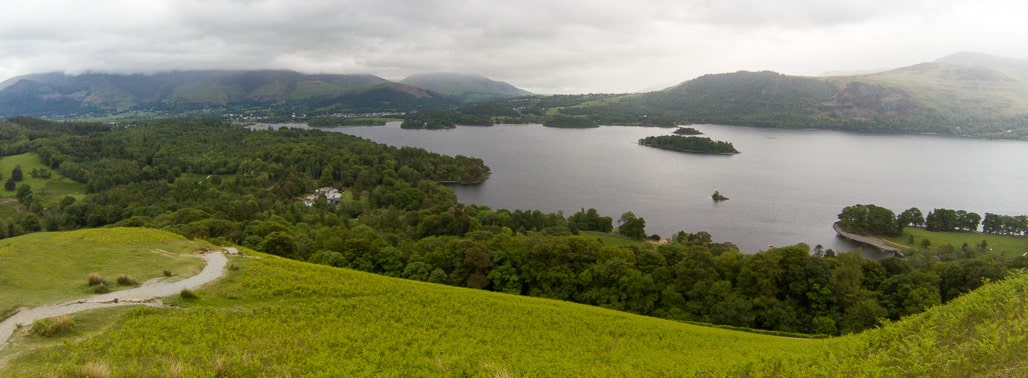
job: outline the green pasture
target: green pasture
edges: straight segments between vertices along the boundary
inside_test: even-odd
[[[18,185],[27,184],[31,186],[35,198],[46,204],[58,202],[66,196],[80,198],[85,195],[85,185],[62,176],[56,171],[43,164],[38,155],[31,153],[0,157],[0,184],[7,181],[15,167],[20,166],[25,180],[18,182]],[[52,175],[49,179],[31,177],[30,172],[34,169],[49,169]],[[16,191],[7,191],[0,186],[0,198],[15,198]]]
[[[951,245],[959,251],[965,243],[971,248],[976,249],[984,239],[988,250],[1001,253],[1009,257],[1016,257],[1028,252],[1028,237],[1023,237],[989,234],[977,232],[946,232],[928,231],[922,228],[906,227],[901,236],[887,238],[887,240],[909,250],[922,249],[922,240],[928,240],[931,247],[939,247],[947,245]],[[913,235],[913,243],[909,240]]]
[[[724,374],[739,364],[756,363],[775,354],[787,353],[799,355],[815,353],[820,341],[777,337],[686,324],[565,302],[436,285],[311,264],[258,254],[255,258],[234,258],[225,278],[198,292],[199,300],[168,299],[176,308],[160,309],[141,308],[119,315],[110,329],[79,343],[51,344],[17,354],[2,375],[78,374],[87,366],[102,364],[115,376],[160,376],[169,371],[182,371],[181,376],[307,376],[628,376]],[[38,336],[20,335],[16,343],[32,343]],[[90,322],[75,316],[75,324]]]
[[[153,278],[164,277],[165,268],[174,274],[176,279],[193,275],[203,268],[202,260],[189,256],[191,252],[211,246],[204,243],[190,241],[176,234],[150,229],[124,228],[88,229],[75,231],[36,233],[0,240],[0,312],[23,306],[35,306],[86,297],[94,294],[88,283],[89,274],[97,273],[108,282],[108,287],[113,291],[126,289],[115,282],[119,275],[128,275],[141,283]]]

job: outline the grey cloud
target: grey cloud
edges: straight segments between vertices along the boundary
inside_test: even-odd
[[[396,78],[419,72],[450,71],[481,74],[541,92],[623,91],[683,80],[705,73],[747,69],[770,69],[794,73],[820,72],[851,67],[813,66],[814,62],[846,62],[872,42],[911,55],[904,62],[917,62],[948,53],[930,38],[945,30],[927,29],[909,40],[867,41],[868,36],[904,30],[910,22],[927,27],[951,27],[932,19],[940,15],[957,19],[952,8],[962,6],[983,14],[990,12],[1018,13],[1009,0],[981,0],[985,6],[960,0],[926,1],[807,0],[637,1],[537,0],[518,1],[432,0],[414,2],[358,0],[341,1],[229,0],[78,1],[74,0],[15,0],[6,5],[0,28],[0,81],[15,74],[55,70],[71,71],[146,72],[192,68],[291,69],[308,72],[369,73]],[[973,45],[974,27],[967,27],[968,32],[959,35]],[[899,58],[888,56],[884,63],[873,63],[874,68],[890,65]],[[1028,45],[1022,33],[1008,43]]]
[[[948,6],[946,1],[929,2],[921,0],[899,1],[836,0],[832,1],[812,0],[795,0],[773,1],[751,0],[708,0],[695,2],[686,8],[689,13],[681,14],[680,18],[691,22],[740,26],[748,28],[758,28],[770,25],[788,29],[803,29],[861,23],[878,18],[913,12],[928,12]]]

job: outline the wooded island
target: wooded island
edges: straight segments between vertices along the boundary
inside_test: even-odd
[[[740,153],[730,142],[719,141],[715,141],[705,137],[688,137],[677,135],[665,135],[661,136],[652,136],[640,139],[639,144],[651,147],[681,152],[712,154],[722,154],[726,155]]]

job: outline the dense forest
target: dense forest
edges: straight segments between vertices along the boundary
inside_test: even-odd
[[[290,258],[417,280],[578,302],[658,317],[780,331],[831,334],[856,332],[952,299],[981,285],[983,279],[1002,279],[1010,268],[1028,266],[1026,259],[1010,259],[973,248],[945,254],[929,248],[906,259],[865,260],[858,252],[838,252],[801,244],[747,255],[730,243],[715,243],[706,231],[678,232],[663,243],[612,244],[596,236],[615,231],[634,239],[646,239],[645,220],[627,212],[616,219],[586,208],[570,216],[533,210],[505,210],[458,203],[453,192],[439,182],[476,182],[486,179],[491,171],[479,158],[449,157],[414,148],[394,148],[347,135],[316,130],[253,130],[204,119],[165,120],[129,127],[14,119],[0,122],[0,150],[3,156],[31,153],[38,155],[50,172],[85,184],[85,193],[58,198],[36,189],[18,198],[11,216],[0,219],[0,238],[44,230],[64,230],[112,225],[155,227],[224,244],[236,244]],[[302,200],[324,186],[339,189],[340,196],[331,200],[321,195],[308,205]]]

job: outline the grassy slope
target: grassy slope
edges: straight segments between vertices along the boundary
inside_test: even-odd
[[[189,241],[178,235],[162,231],[142,229],[117,228],[83,230],[68,232],[36,233],[8,239],[0,240],[0,312],[20,306],[34,306],[85,297],[93,294],[86,282],[90,273],[98,273],[108,281],[112,290],[125,289],[114,282],[119,275],[126,274],[140,282],[157,277],[163,277],[163,270],[167,269],[182,277],[193,275],[202,269],[203,261],[184,254],[209,246],[203,243]]]
[[[959,250],[965,242],[972,248],[976,248],[982,240],[986,241],[987,247],[994,251],[999,251],[1009,257],[1016,257],[1028,252],[1028,237],[1021,237],[980,233],[960,232],[934,232],[919,228],[913,228],[907,227],[901,236],[886,239],[908,249],[921,249],[921,242],[925,239],[929,240],[931,246],[936,247],[949,244]],[[914,242],[910,244],[910,236],[914,236]]]
[[[316,374],[330,376],[377,375],[402,375],[413,376],[511,373],[521,375],[633,376],[662,374],[689,376],[701,373],[726,373],[726,361],[737,363],[754,362],[773,353],[812,353],[817,341],[776,337],[690,325],[557,301],[507,295],[389,278],[353,271],[313,265],[262,255],[260,259],[234,259],[238,270],[230,271],[228,277],[200,292],[201,299],[194,301],[176,300],[184,308],[125,311],[112,328],[83,342],[53,345],[15,358],[4,374],[15,376],[38,375],[48,371],[73,373],[90,362],[106,365],[115,376],[157,375],[181,367],[184,376],[209,375],[220,369],[241,377],[262,374],[275,376]],[[30,343],[38,339],[32,336],[21,336]]]
[[[30,172],[36,168],[48,168],[41,161],[38,155],[31,153],[8,156],[0,158],[0,174],[4,178],[0,181],[0,185],[9,178],[13,169],[20,165],[22,169],[24,180],[17,185],[26,184],[31,185],[35,197],[48,204],[57,202],[69,195],[78,198],[85,196],[85,185],[64,177],[56,171],[51,169],[52,176],[50,179],[32,178]],[[17,192],[4,190],[0,186],[0,198],[14,198]]]
[[[1024,113],[1028,108],[1028,86],[1018,75],[985,68],[933,63],[926,63],[877,74],[869,75],[860,78],[871,82],[898,86],[906,90],[921,101],[924,106],[944,112],[985,117],[998,116],[1011,116]]]
[[[799,358],[785,354],[742,369],[739,373],[758,372],[765,375],[771,372],[787,376],[832,376],[844,371],[864,376],[1028,376],[1028,361],[1024,358],[1028,353],[1028,273],[1023,272],[1001,282],[988,284],[945,305],[932,308],[925,312],[861,334],[828,340],[816,354]]]
[[[15,356],[1,376],[37,376],[45,373],[74,374],[89,365],[102,365],[115,376],[152,376],[176,372],[183,376],[223,374],[231,376],[273,375],[384,376],[468,375],[617,376],[772,375],[795,376],[855,374],[860,376],[1014,374],[1028,374],[1028,363],[1020,358],[1028,352],[1028,302],[1028,274],[984,287],[945,306],[858,335],[822,340],[791,339],[689,325],[575,304],[407,281],[259,255],[259,259],[235,258],[227,277],[200,291],[198,300],[172,299],[181,308],[121,310],[109,313],[115,320],[110,327],[97,327],[98,317],[86,314],[75,317],[80,332],[67,337],[79,342],[62,343],[21,335],[17,343],[39,347]]]

